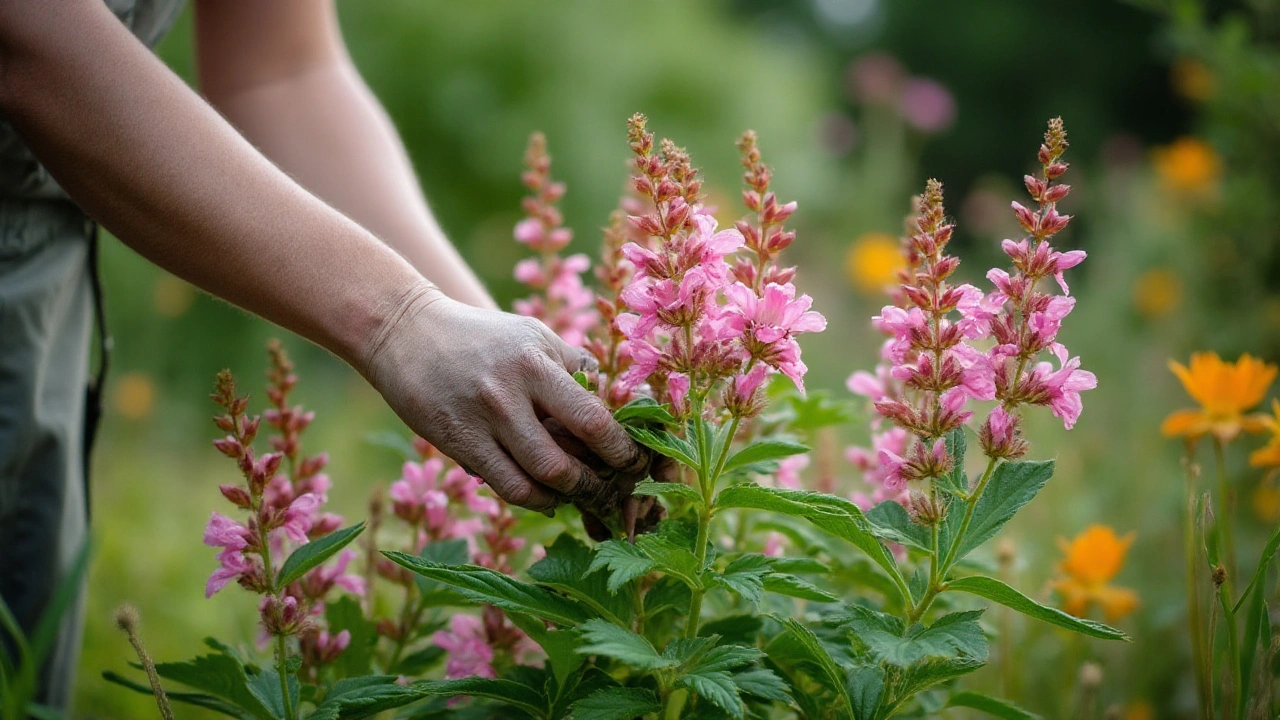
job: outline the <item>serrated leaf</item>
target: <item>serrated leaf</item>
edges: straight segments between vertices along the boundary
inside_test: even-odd
[[[835,660],[812,631],[794,618],[774,617],[787,632],[787,636],[794,641],[788,649],[797,654],[796,658],[815,670],[814,679],[833,692],[837,697],[838,707],[834,708],[845,717],[853,717],[853,707],[846,683],[846,672]],[[778,641],[776,637],[771,646]]]
[[[653,560],[632,544],[616,540],[610,540],[597,545],[593,558],[585,574],[589,575],[606,568],[609,572],[606,588],[610,592],[615,593],[626,584],[654,569],[655,565]]]
[[[636,485],[631,494],[638,496],[664,496],[681,498],[689,501],[699,508],[703,505],[703,499],[696,489],[682,483],[646,481]]]
[[[900,697],[909,697],[936,685],[953,680],[973,672],[984,666],[984,662],[968,658],[956,659],[933,659],[920,662],[902,672],[896,689]]]
[[[725,587],[737,593],[750,602],[756,602],[762,597],[765,576],[772,572],[771,559],[759,554],[745,554],[733,560],[720,575],[716,576],[715,580]]]
[[[675,665],[677,661],[660,655],[647,638],[601,619],[584,622],[578,629],[583,639],[575,651],[583,655],[597,655],[611,658],[630,666],[643,670],[655,670]]]
[[[728,715],[736,720],[742,720],[745,716],[745,707],[738,693],[738,689],[730,673],[722,671],[711,671],[707,672],[692,672],[679,676],[674,686],[687,688],[700,697],[725,711]]]
[[[676,424],[676,418],[668,411],[666,407],[647,397],[638,397],[614,412],[614,419],[619,423],[625,425],[643,425],[647,423],[654,423],[662,425]]]
[[[624,425],[625,431],[638,443],[675,460],[688,467],[696,470],[700,467],[698,459],[700,455],[696,447],[692,444],[667,431],[655,430],[628,425]]]
[[[967,476],[965,472],[965,456],[967,448],[967,441],[964,427],[962,426],[949,432],[945,438],[946,451],[953,463],[950,472],[939,479],[942,489],[955,493],[967,493],[969,489]]]
[[[702,589],[700,577],[702,568],[698,567],[698,561],[694,553],[679,544],[668,535],[659,533],[643,535],[637,538],[635,546],[653,561],[656,569],[681,580],[694,589]]]
[[[983,611],[973,611],[954,613],[941,617],[930,626],[915,624],[902,635],[900,622],[889,624],[881,614],[868,611],[851,614],[845,625],[866,645],[869,652],[879,661],[899,667],[908,667],[925,659],[962,657],[985,661],[987,656],[987,644],[984,632],[976,621]]]
[[[297,580],[335,554],[356,538],[364,530],[365,522],[360,523],[334,532],[299,547],[287,558],[275,580],[276,588],[283,588]]]
[[[558,630],[550,629],[539,619],[519,613],[507,613],[507,617],[519,628],[544,650],[557,683],[562,686],[567,682],[569,677],[586,661],[585,657],[577,653],[577,648],[581,643],[581,636],[576,629],[566,629]]]
[[[732,679],[740,692],[749,695],[763,699],[786,703],[792,702],[792,697],[789,689],[784,681],[775,673],[767,669],[754,669],[733,674]]]
[[[764,657],[764,653],[758,648],[732,645],[717,645],[694,658],[683,666],[682,670],[698,672],[728,671],[737,669],[750,664]]]
[[[709,636],[702,636],[693,638],[678,637],[670,641],[662,652],[663,657],[675,665],[690,664],[699,656],[714,646],[719,641],[719,637]]]
[[[815,602],[834,602],[839,601],[837,597],[796,576],[782,573],[775,573],[767,576],[763,579],[763,587],[765,591],[777,594]]]
[[[263,720],[271,720],[277,716],[249,688],[249,677],[241,663],[233,657],[222,654],[200,656],[184,662],[159,663],[155,665],[157,673],[161,678],[183,684],[225,700],[240,708],[244,713]]]
[[[853,708],[853,717],[857,720],[874,720],[878,714],[883,696],[886,672],[883,668],[874,666],[864,666],[853,669],[848,675],[847,688]]]
[[[660,711],[661,706],[655,694],[650,690],[643,688],[612,687],[601,690],[573,704],[571,710],[571,720],[631,720]]]
[[[1123,632],[1101,623],[1085,619],[1077,618],[1060,610],[1040,604],[1000,581],[993,578],[981,576],[972,576],[949,581],[947,589],[970,593],[1000,604],[1034,618],[1083,634],[1103,639],[1118,640],[1129,640]]]
[[[833,570],[829,566],[815,559],[806,557],[784,557],[771,558],[773,569],[777,572],[795,574],[829,574]]]
[[[870,524],[857,506],[843,498],[816,492],[763,487],[755,484],[744,483],[728,487],[719,494],[714,504],[717,509],[740,508],[764,510],[802,518],[819,528],[858,547],[895,580],[898,586],[905,585],[896,563],[886,549],[874,535]]]
[[[578,603],[539,586],[521,582],[490,569],[472,565],[451,566],[428,562],[412,555],[398,552],[384,551],[386,557],[415,573],[451,586],[468,599],[494,605],[504,610],[529,614],[560,625],[572,626],[593,618],[593,612]]]
[[[898,502],[890,500],[879,503],[866,513],[866,518],[871,525],[876,536],[927,552],[931,552],[931,534],[928,528],[912,522],[905,508]]]
[[[296,656],[289,659],[290,668],[285,676],[289,688],[288,701],[292,708],[286,711],[286,698],[282,693],[280,676],[274,667],[250,674],[247,689],[272,711],[274,717],[296,716],[296,708],[299,702],[300,695],[296,672],[298,665],[293,664]]]
[[[198,693],[181,692],[166,688],[166,695],[169,700],[200,707],[235,718],[245,717],[243,709],[225,700],[208,694]],[[149,684],[143,684],[128,679],[113,671],[104,671],[102,675],[103,679],[147,696],[153,696],[153,691]]]
[[[801,443],[780,439],[768,439],[754,442],[731,456],[724,465],[723,472],[730,472],[738,468],[756,463],[780,459],[807,452],[811,449]]]
[[[421,559],[434,563],[445,565],[465,565],[470,563],[470,552],[466,538],[436,540],[426,543],[418,555]],[[418,589],[422,605],[428,607],[469,604],[470,602],[447,585],[420,575],[414,575],[413,579]]]
[[[973,691],[960,691],[952,694],[948,700],[947,707],[963,707],[977,710],[989,715],[1007,720],[1039,720],[1041,716],[1022,709],[1010,701],[993,697]]]
[[[528,569],[528,575],[538,583],[564,593],[590,607],[600,615],[621,626],[631,619],[634,606],[634,595],[630,588],[615,589],[607,586],[607,579],[604,575],[587,573],[593,562],[592,552],[583,542],[566,533],[560,535],[546,550],[546,555]]]
[[[991,538],[1025,505],[1043,488],[1054,472],[1054,461],[1004,462],[997,467],[975,507],[971,522],[964,536],[952,541],[960,544],[954,558],[958,561]]]

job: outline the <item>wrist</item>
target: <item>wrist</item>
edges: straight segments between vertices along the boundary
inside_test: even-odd
[[[389,362],[396,362],[389,357],[396,338],[417,322],[428,309],[450,301],[439,288],[430,282],[419,277],[417,281],[371,304],[362,323],[364,327],[356,333],[357,341],[350,346],[350,355],[343,358],[377,388],[379,369]]]

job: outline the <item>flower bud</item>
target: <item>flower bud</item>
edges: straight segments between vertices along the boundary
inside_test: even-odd
[[[1071,189],[1071,185],[1060,184],[1051,187],[1043,194],[1043,202],[1048,203],[1054,203],[1060,201],[1068,195]]]
[[[1028,233],[1033,233],[1036,228],[1036,219],[1033,212],[1016,201],[1012,203],[1012,208],[1021,227]]]
[[[219,485],[220,493],[229,501],[238,507],[244,509],[250,508],[252,504],[252,500],[247,490],[239,486],[227,484]]]
[[[213,445],[217,450],[228,457],[235,459],[240,458],[244,451],[244,447],[237,438],[230,436],[214,440]]]
[[[1055,179],[1065,173],[1069,167],[1069,163],[1058,163],[1056,162],[1045,167],[1045,175],[1050,179]]]
[[[1032,175],[1024,175],[1024,183],[1028,192],[1033,199],[1039,202],[1045,189],[1045,185],[1044,181]]]

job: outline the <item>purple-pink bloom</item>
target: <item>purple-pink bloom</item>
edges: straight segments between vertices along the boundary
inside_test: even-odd
[[[306,493],[296,498],[284,512],[281,528],[287,537],[295,542],[302,544],[308,542],[308,534],[316,518],[321,503],[319,497],[311,493]]]
[[[227,549],[218,555],[219,566],[210,576],[206,585],[206,598],[210,598],[229,583],[229,582],[253,571],[255,567],[240,550]]]
[[[226,516],[216,512],[212,512],[204,533],[203,543],[213,547],[220,547],[233,551],[239,551],[247,547],[252,539],[252,534],[247,527]]]
[[[667,378],[668,382],[667,388],[673,409],[677,415],[684,415],[688,409],[686,400],[690,387],[690,379],[687,374],[681,373],[669,373]]]
[[[1050,363],[1046,362],[1037,363],[1031,374],[1028,384],[1046,397],[1049,406],[1053,414],[1063,420],[1066,429],[1071,429],[1079,418],[1083,408],[1080,392],[1096,388],[1097,384],[1096,376],[1090,372],[1079,369],[1081,360],[1077,357],[1068,359],[1065,348],[1059,345],[1053,348],[1061,366],[1055,371]]]
[[[451,617],[449,630],[438,631],[432,635],[432,642],[447,653],[446,678],[451,679],[470,677],[496,678],[496,674],[492,665],[494,655],[492,647],[488,643],[481,619],[471,615],[456,614]]]
[[[806,454],[798,454],[783,459],[779,463],[776,479],[779,487],[794,489],[802,488],[801,475],[802,471],[810,465],[810,457]]]
[[[935,133],[945,130],[952,125],[956,117],[956,104],[953,94],[945,87],[932,79],[916,77],[908,81],[902,91],[900,102],[900,110],[905,121],[913,127],[924,132]]]
[[[856,371],[846,380],[846,385],[850,392],[867,397],[874,402],[886,398],[886,387],[885,380],[865,371]]]

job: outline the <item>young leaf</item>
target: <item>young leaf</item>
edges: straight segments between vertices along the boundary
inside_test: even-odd
[[[590,380],[584,371],[579,370],[574,372],[572,375],[573,378],[583,389],[592,390]]]
[[[746,671],[733,674],[732,679],[740,692],[749,695],[763,699],[786,703],[792,702],[792,697],[789,689],[785,683],[777,674],[767,669],[752,669]]]
[[[578,627],[584,642],[576,648],[578,653],[584,655],[598,655],[612,658],[630,666],[643,670],[654,670],[674,665],[677,661],[660,655],[647,638],[601,619],[595,619],[584,623]]]
[[[898,631],[901,627],[900,621],[890,625],[880,613],[865,610],[851,613],[846,624],[863,643],[877,660],[899,667],[907,667],[929,658],[971,658],[985,662],[987,655],[987,644],[984,632],[976,621],[983,611],[972,611],[949,614],[938,619],[932,626],[914,625],[903,635]]]
[[[779,459],[807,452],[811,449],[801,443],[777,439],[768,439],[754,442],[733,455],[726,462],[722,472],[729,472],[740,467],[760,462]]]
[[[1130,640],[1123,632],[1101,623],[1075,617],[1055,608],[1041,605],[1000,581],[993,578],[981,576],[971,576],[950,581],[947,589],[965,592],[985,598],[1037,619],[1086,635],[1103,639],[1118,640]]]
[[[716,581],[730,590],[736,592],[749,602],[757,602],[763,594],[765,576],[772,572],[770,559],[760,554],[745,554],[730,562],[721,575],[716,576]]]
[[[732,718],[740,720],[745,717],[745,707],[738,693],[738,688],[729,672],[722,671],[692,671],[679,676],[675,683],[676,687],[687,688],[703,699],[722,709]]]
[[[602,575],[596,574],[587,575],[592,562],[592,552],[586,545],[569,534],[560,534],[551,546],[546,549],[546,555],[527,570],[529,576],[538,583],[563,593],[589,606],[600,615],[619,625],[624,625],[630,620],[634,606],[634,595],[629,588],[622,588],[622,592],[605,587],[607,579]]]
[[[697,490],[687,485],[680,483],[647,481],[637,484],[631,494],[639,496],[668,496],[682,498],[691,502],[697,507],[701,507],[703,503],[703,498]]]
[[[318,539],[311,541],[295,550],[285,561],[275,582],[277,588],[282,588],[297,580],[335,554],[356,538],[364,529],[364,521],[355,525],[336,531]]]
[[[931,534],[928,528],[912,522],[905,508],[897,501],[889,500],[880,503],[867,512],[865,516],[877,536],[889,540],[927,552],[931,552]]]
[[[663,406],[658,404],[654,399],[642,396],[635,399],[614,412],[614,418],[619,424],[643,426],[648,423],[654,423],[662,425],[676,424],[676,418]]]
[[[763,578],[763,590],[777,594],[815,602],[838,602],[837,597],[796,576],[782,573],[774,573]]]
[[[1038,493],[1052,476],[1054,471],[1054,461],[1005,462],[997,467],[975,507],[972,520],[964,537],[954,538],[953,542],[959,543],[959,548],[955,555],[956,562],[993,537],[1006,522]]]
[[[931,659],[920,662],[903,671],[896,685],[896,695],[900,698],[909,698],[931,687],[969,674],[984,666],[984,662],[970,658],[955,658],[953,659]]]
[[[700,577],[702,569],[698,565],[697,557],[692,552],[671,539],[671,535],[659,533],[641,535],[636,541],[636,547],[655,562],[655,569],[678,578],[694,589],[702,588]]]
[[[623,425],[627,432],[635,441],[661,454],[674,459],[686,466],[695,470],[699,468],[699,452],[692,444],[667,431],[655,430],[628,425]]]
[[[732,645],[718,645],[701,654],[681,668],[688,671],[707,672],[734,670],[750,664],[764,657],[764,653],[757,648]]]
[[[951,471],[940,480],[943,489],[955,493],[967,493],[969,489],[964,464],[967,445],[964,427],[962,426],[946,434],[945,443],[947,452],[953,463]]]
[[[574,720],[630,720],[658,712],[662,707],[653,691],[643,688],[608,687],[572,704],[571,715]]]
[[[962,707],[978,710],[989,715],[1006,720],[1039,720],[1040,716],[1025,710],[1007,700],[996,698],[973,691],[960,691],[952,694],[948,700],[947,707]]]
[[[598,545],[593,558],[585,574],[589,575],[605,568],[610,572],[607,583],[608,592],[615,593],[630,581],[647,573],[656,567],[654,561],[632,544],[615,540],[609,540]]]
[[[383,551],[386,557],[415,573],[451,586],[468,599],[497,606],[501,609],[529,614],[560,625],[573,626],[592,618],[594,614],[578,603],[539,586],[520,582],[496,571],[473,565],[450,566],[432,563],[406,553]]]
[[[852,543],[864,552],[893,578],[900,592],[905,583],[891,555],[874,535],[870,524],[857,506],[843,498],[816,492],[763,487],[755,484],[744,483],[728,487],[719,494],[714,504],[716,509],[741,508],[764,510],[802,518],[830,534]]]

